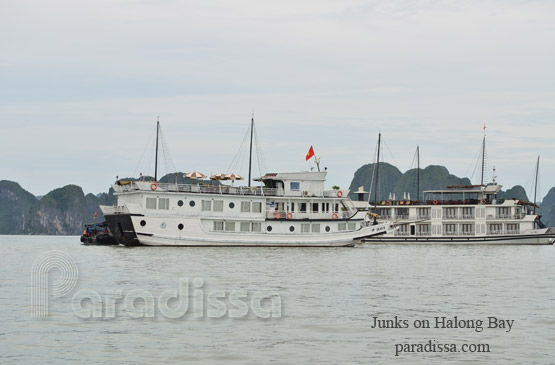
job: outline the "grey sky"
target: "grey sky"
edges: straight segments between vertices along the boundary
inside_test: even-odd
[[[329,170],[328,185],[348,186],[356,169],[373,158],[377,135],[380,129],[393,157],[387,152],[386,159],[404,171],[409,168],[417,143],[421,146],[423,165],[442,164],[459,176],[468,173],[481,143],[483,123],[487,123],[489,165],[497,167],[498,181],[506,187],[520,184],[529,189],[536,156],[541,154],[542,194],[555,184],[555,2],[547,1],[169,1],[0,1],[0,111],[2,158],[0,178],[18,181],[35,195],[71,183],[82,186],[86,192],[105,192],[116,177],[133,174],[159,114],[174,164],[179,171],[225,172],[239,147],[253,111],[269,171],[309,169],[304,157],[311,144]]]

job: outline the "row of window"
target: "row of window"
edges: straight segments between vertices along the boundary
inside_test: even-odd
[[[146,197],[146,209],[154,209],[169,210],[169,198],[152,198]],[[201,210],[206,211],[223,212],[224,203],[223,200],[201,200]],[[241,204],[241,212],[245,212],[262,213],[262,202],[247,202],[243,201]],[[236,203],[230,202],[229,207],[230,209],[234,209]],[[179,200],[177,204],[180,208],[184,205],[183,201]],[[192,208],[196,205],[195,201],[191,200],[189,204]]]
[[[245,222],[223,221],[213,221],[213,231],[220,232],[235,232],[238,225],[239,227],[239,232],[262,232],[262,223],[258,222]],[[317,223],[301,223],[301,233],[321,233],[321,224]],[[338,231],[356,230],[356,222],[351,222],[347,223],[338,223]],[[325,226],[325,232],[330,232],[331,230],[330,226]],[[294,232],[296,227],[290,226],[288,231]],[[272,231],[272,226],[267,226],[267,231]]]

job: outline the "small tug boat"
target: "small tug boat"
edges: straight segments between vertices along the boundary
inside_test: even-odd
[[[111,236],[109,228],[106,222],[100,222],[102,223],[86,224],[85,228],[81,237],[81,242],[85,245],[118,245],[118,242]]]

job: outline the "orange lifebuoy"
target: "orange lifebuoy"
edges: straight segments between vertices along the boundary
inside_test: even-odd
[[[337,213],[333,213],[332,215],[332,219],[336,220],[337,218],[338,220],[338,214]]]
[[[484,198],[481,202],[484,206],[487,202]]]
[[[337,197],[342,197],[343,196],[343,192],[340,190],[338,190],[337,193]]]
[[[438,200],[434,200],[433,203],[435,205],[439,204],[438,203]]]
[[[153,191],[157,189],[158,185],[156,183],[152,183],[150,186],[151,190],[153,190]]]
[[[293,218],[293,214],[290,212],[288,213],[287,214],[287,219],[292,219]]]

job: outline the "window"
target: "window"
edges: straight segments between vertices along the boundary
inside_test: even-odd
[[[252,212],[255,213],[261,213],[262,211],[262,203],[260,202],[253,202],[252,205]]]
[[[509,207],[499,207],[501,208],[497,208],[498,219],[499,218],[511,218],[511,213],[510,215],[511,208]]]
[[[195,205],[195,201],[191,200],[189,204],[191,206],[189,207],[194,207]]]
[[[507,234],[519,234],[520,232],[520,224],[516,223],[512,223],[514,224],[507,224],[506,226]]]
[[[457,219],[457,208],[450,207],[448,208],[443,208],[443,213],[444,219]]]
[[[224,225],[225,224],[221,221],[217,221],[213,222],[213,230],[216,231],[223,231]]]
[[[146,221],[145,220],[141,220],[140,223],[140,225],[144,227],[146,225]]]
[[[310,224],[306,223],[302,223],[301,226],[301,232],[304,233],[309,233],[310,231]]]
[[[444,224],[443,227],[443,231],[445,235],[456,235],[457,233],[457,225],[455,224]],[[447,209],[453,209],[451,208],[444,208]]]
[[[300,203],[300,212],[302,213],[306,213],[307,209],[307,203]]]
[[[184,206],[183,205],[183,201],[182,200],[178,200],[177,205],[180,207]]]
[[[241,212],[250,212],[251,210],[251,206],[250,202],[246,202],[245,201],[241,202]]]
[[[488,234],[502,234],[502,224],[489,224],[488,227]]]
[[[249,232],[250,230],[250,222],[241,222],[240,225],[240,231],[243,232]]]
[[[229,208],[232,209],[235,207],[235,204],[232,202],[229,203]]]
[[[213,203],[213,207],[215,212],[223,212],[223,201],[221,200],[215,200]]]
[[[389,208],[377,208],[377,213],[379,216],[387,219],[391,217],[391,209]]]
[[[235,222],[225,222],[225,231],[235,231]]]
[[[417,219],[430,219],[430,208],[417,208]]]
[[[253,222],[252,225],[252,231],[255,232],[261,232],[261,223],[259,222]]]
[[[349,222],[348,225],[348,229],[349,231],[353,231],[356,230],[356,223],[352,222]]]
[[[272,231],[272,226],[267,226],[267,231],[270,232]]]
[[[396,208],[395,211],[396,217],[397,217],[401,219],[408,219],[409,217],[409,208]]]
[[[146,198],[146,209],[156,209],[156,198]]]
[[[473,219],[474,217],[474,208],[472,207],[463,207],[462,210],[462,217],[460,218],[467,219]]]
[[[289,228],[290,232],[294,232],[295,229],[294,226],[290,226]]]
[[[300,191],[300,183],[298,182],[290,182],[290,190],[293,191]]]
[[[178,226],[179,231],[180,230],[183,230],[184,226],[184,225],[180,223]]]
[[[317,233],[321,232],[320,231],[320,224],[312,224],[312,232]]]
[[[169,198],[159,198],[158,201],[158,209],[162,209],[167,210],[169,209]]]
[[[326,226],[325,229],[326,232],[330,232],[331,228],[328,226]]]
[[[323,203],[322,206],[322,212],[329,213],[330,211],[330,204],[329,202],[327,203]]]
[[[335,204],[334,205],[334,212],[339,212],[339,204],[337,203]]]
[[[202,200],[201,204],[201,210],[204,211],[211,211],[211,204],[212,202],[208,200]]]
[[[346,231],[346,223],[344,222],[342,223],[338,223],[338,231]]]
[[[461,224],[460,228],[463,235],[473,235],[474,231],[474,224]]]
[[[319,203],[313,203],[312,206],[312,212],[314,213],[318,213],[319,209]]]
[[[415,226],[417,227],[417,231],[418,235],[429,235],[430,233],[430,225],[428,224],[422,224]]]

